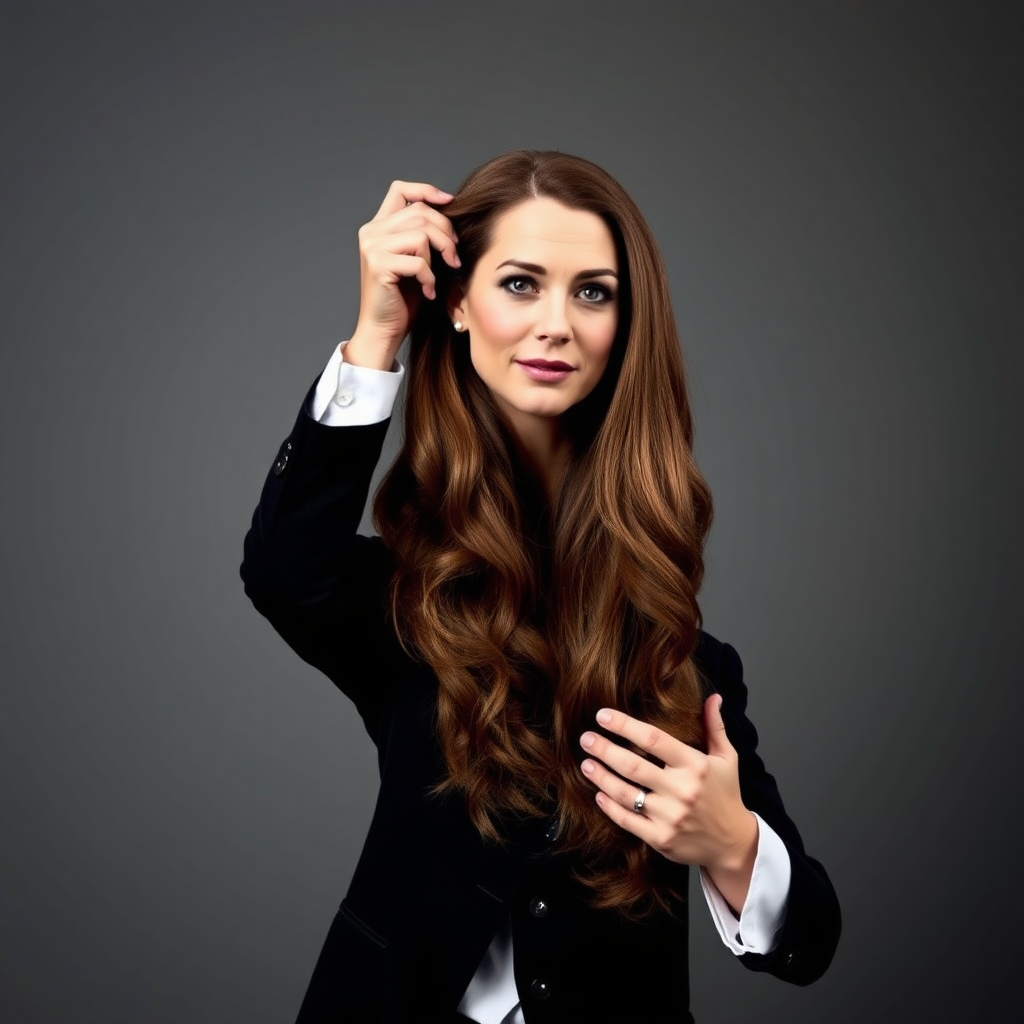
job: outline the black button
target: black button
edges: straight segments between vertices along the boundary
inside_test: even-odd
[[[273,465],[272,470],[275,475],[281,475],[287,466],[292,448],[291,440],[286,440],[282,445],[278,454],[277,459]]]
[[[531,914],[538,918],[542,918],[548,915],[550,908],[546,901],[539,897],[530,900],[529,909]]]
[[[532,995],[539,1000],[545,1000],[549,998],[551,994],[551,990],[549,984],[543,979],[537,978],[532,981],[530,987]]]
[[[557,817],[550,820],[545,829],[544,836],[548,842],[554,842],[558,837],[560,829],[559,828],[559,821]]]

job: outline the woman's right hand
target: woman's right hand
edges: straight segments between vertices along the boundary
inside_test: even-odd
[[[435,278],[430,266],[430,246],[436,248],[453,268],[461,265],[456,250],[457,237],[449,219],[426,203],[446,203],[453,197],[430,184],[396,180],[391,185],[376,215],[358,230],[361,282],[360,305],[356,328],[345,350],[346,362],[389,370],[417,311],[422,295],[431,300],[436,299]]]

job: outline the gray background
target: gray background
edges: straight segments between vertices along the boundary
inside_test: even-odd
[[[812,852],[826,863],[843,902],[845,933],[831,972],[807,990],[746,972],[719,943],[700,900],[693,911],[692,1006],[699,1022],[1002,1021],[1023,1010],[1011,960],[1020,949],[1019,846],[1009,841],[1021,800],[1009,784],[1020,744],[1022,266],[1021,3],[555,3],[25,4],[0,5],[2,40],[2,528],[0,532],[0,1019],[11,1024],[102,1022],[279,1022],[291,1019],[354,864],[375,795],[372,751],[344,697],[288,650],[244,598],[237,573],[243,537],[264,476],[310,382],[355,321],[358,293],[357,233],[396,176],[454,188],[477,163],[519,145],[576,152],[608,168],[638,200],[662,246],[693,386],[700,460],[717,500],[704,602],[707,628],[742,652],[763,751]],[[595,984],[634,985],[634,972],[595,963]]]

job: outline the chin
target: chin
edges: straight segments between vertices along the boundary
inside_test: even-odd
[[[529,415],[548,419],[557,418],[566,412],[572,405],[568,403],[561,403],[556,406],[546,403],[544,405],[531,407],[525,405],[519,409],[520,414]]]

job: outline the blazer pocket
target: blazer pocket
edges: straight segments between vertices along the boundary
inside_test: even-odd
[[[387,948],[387,940],[362,920],[351,908],[344,899],[339,907],[339,912],[348,922],[368,939],[382,950]]]

